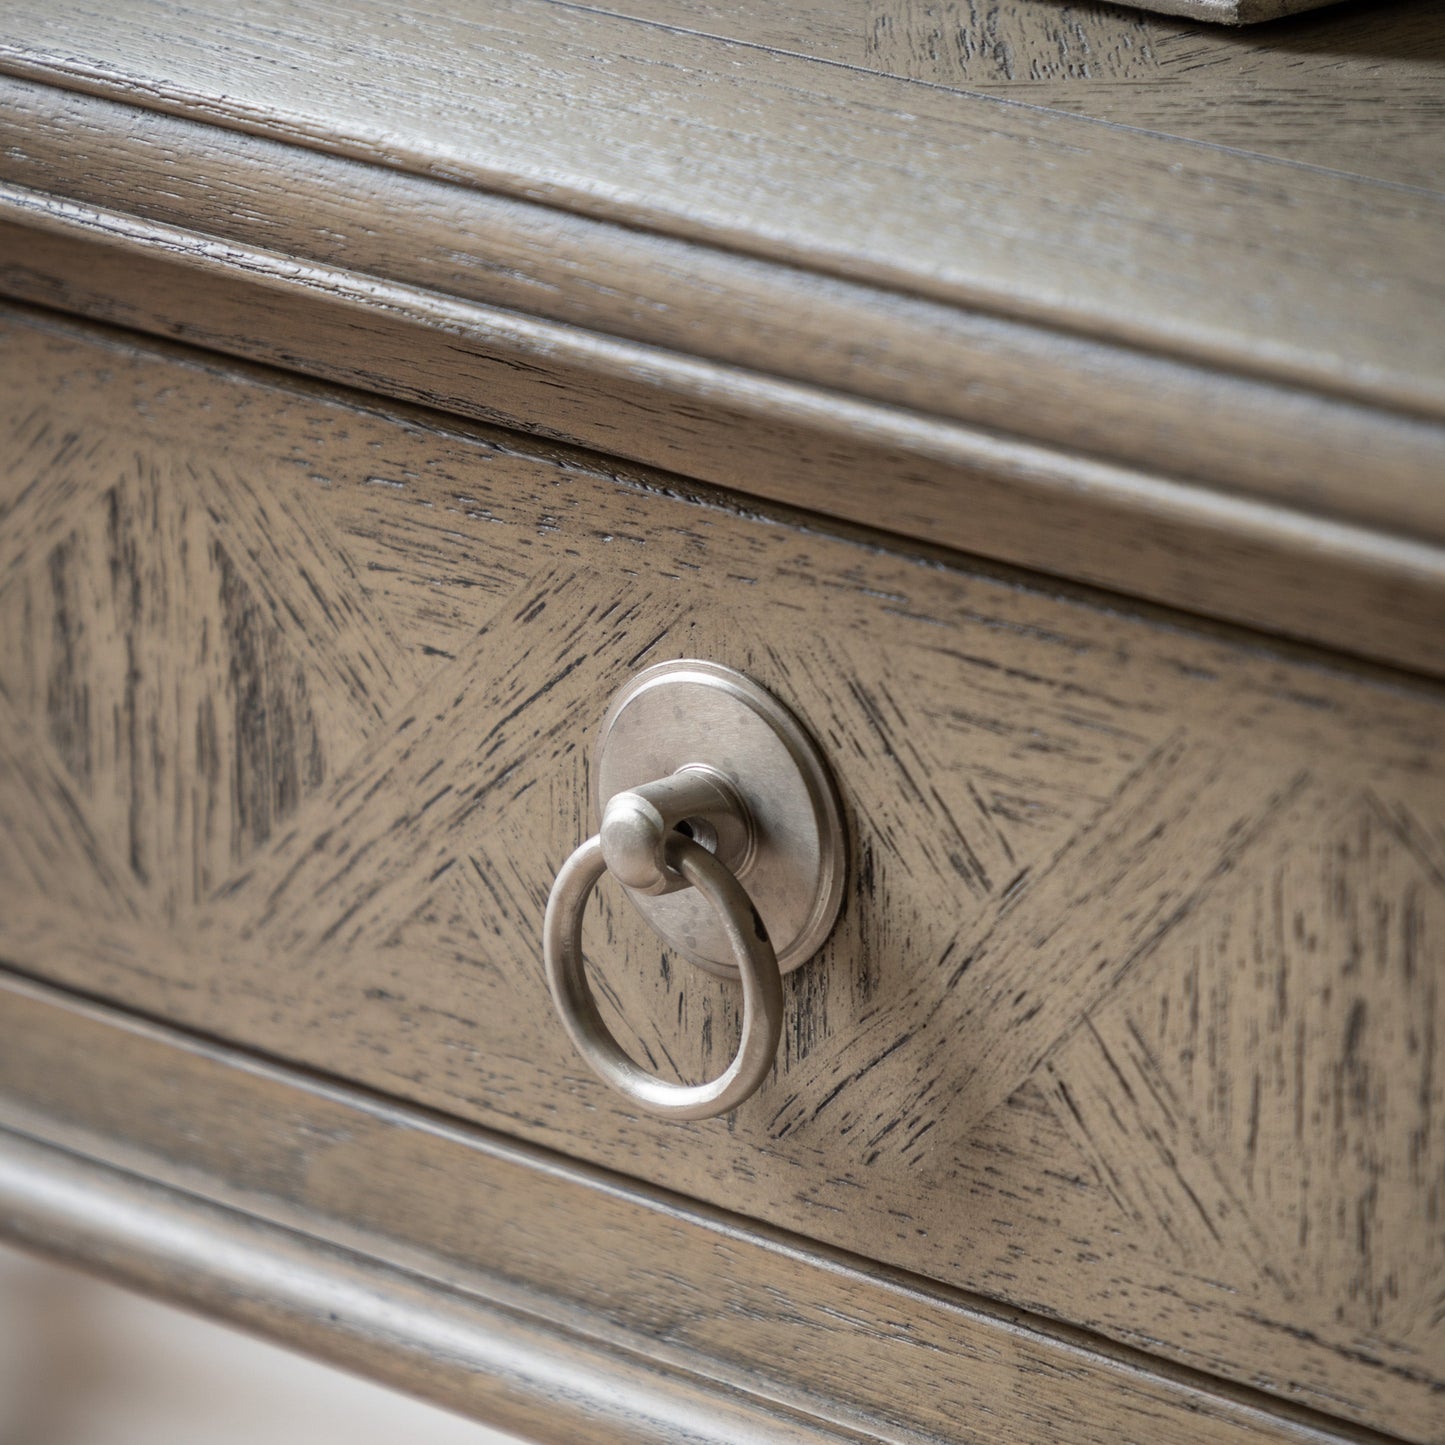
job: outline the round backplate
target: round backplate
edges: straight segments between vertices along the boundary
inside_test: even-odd
[[[681,660],[652,665],[630,681],[613,700],[602,722],[594,769],[597,815],[614,794],[670,775],[687,764],[704,764],[729,778],[747,806],[753,826],[753,848],[737,875],[766,925],[783,973],[797,967],[815,952],[830,931],[841,904],[846,871],[845,832],[836,790],[821,754],[793,715],[765,690],[734,670],[703,661]],[[738,977],[728,946],[711,909],[695,889],[654,896],[628,891],[633,903],[668,944],[696,964],[722,977]]]

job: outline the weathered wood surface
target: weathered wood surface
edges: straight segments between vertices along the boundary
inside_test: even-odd
[[[1445,81],[1445,4],[1440,0],[1355,0],[1245,34],[1213,31],[1184,20],[1143,13],[1170,10],[1183,15],[1191,2],[1130,7],[1050,0],[806,0],[779,6],[765,0],[619,0],[594,8],[903,79],[1005,98],[1212,144],[1437,190],[1445,178],[1445,126],[1440,99]],[[1248,19],[1274,18],[1285,10],[1265,0]]]
[[[989,8],[700,7],[683,0],[634,0],[632,17],[529,0],[398,29],[390,8],[275,5],[226,10],[26,1],[7,12],[0,67],[37,80],[4,82],[0,140],[5,292],[544,434],[872,526],[880,520],[911,536],[1437,673],[1445,670],[1442,466],[1445,369],[1438,239],[1445,225],[1438,173],[1442,3],[1341,7],[1243,40],[1113,10],[1033,1]],[[977,82],[1050,105],[1148,94],[1244,128],[1210,145],[1142,133],[1149,116],[1110,110],[1108,126],[956,92]],[[1294,127],[1323,146],[1354,134],[1357,150],[1293,165],[1252,155]]]
[[[1445,1030],[1445,803],[1440,694],[1425,686],[1340,668],[819,532],[586,458],[230,373],[191,354],[159,360],[120,340],[82,342],[56,322],[15,323],[4,338],[11,411],[0,547],[0,956],[52,979],[1230,1378],[1420,1441],[1442,1438],[1445,1121],[1436,1041]],[[826,954],[789,981],[789,1021],[775,1079],[726,1122],[680,1127],[634,1117],[574,1059],[549,1009],[537,954],[542,906],[555,869],[588,828],[587,756],[608,696],[646,661],[705,655],[751,673],[797,708],[835,763],[851,820],[856,881]],[[614,1029],[648,1066],[697,1078],[730,1051],[736,1001],[724,986],[670,960],[607,891],[587,944]]]
[[[178,9],[167,0],[10,0],[0,41],[0,71],[621,222],[668,235],[938,300],[1440,416],[1445,413],[1445,341],[1429,320],[1441,310],[1438,240],[1445,214],[1440,176],[1426,190],[1291,163],[975,96],[786,51],[547,0],[520,0],[429,13],[427,23],[401,24],[389,0],[253,0],[243,7],[207,0]],[[1240,104],[1262,146],[1273,110]],[[1379,112],[1361,104],[1377,135]]]
[[[69,292],[49,294],[54,305],[127,307],[137,322],[165,320],[158,286],[124,285],[124,266],[143,258],[254,282],[255,345],[266,344],[266,306],[285,298],[296,317],[283,343],[302,347],[310,300],[349,281],[359,307],[378,282],[372,310],[395,309],[403,295],[428,297],[457,324],[467,302],[582,329],[596,354],[599,334],[634,344],[631,371],[637,383],[691,361],[722,363],[709,377],[717,406],[744,407],[753,394],[785,380],[933,420],[947,419],[1260,500],[1410,536],[1445,541],[1445,501],[1439,485],[1445,431],[1415,418],[1155,355],[828,278],[801,267],[780,267],[482,192],[0,75],[0,200],[7,220],[39,231],[6,247],[11,272],[29,268],[35,290],[70,276]],[[66,266],[62,239],[93,242],[102,252]],[[576,428],[581,381],[551,409]],[[640,444],[616,420],[604,439],[614,451]],[[207,342],[233,348],[244,343],[212,324]],[[206,322],[199,309],[183,318],[193,338]],[[378,358],[361,379],[385,385]],[[602,383],[604,356],[593,354],[594,388]],[[695,444],[695,467],[719,465]],[[627,352],[617,347],[610,369],[623,371]],[[195,278],[165,277],[172,294]],[[474,406],[498,389],[493,382],[477,390]],[[537,405],[533,426],[553,420]]]
[[[1351,1428],[1022,1314],[488,1134],[308,1078],[0,975],[0,1236],[51,1250],[541,1441],[697,1442],[886,1440],[901,1445],[978,1438],[1029,1445],[1213,1445],[1362,1439]]]
[[[1263,381],[720,252],[518,201],[19,81],[0,81],[0,178],[0,266],[1,291],[591,446],[748,492],[977,553],[1435,672],[1445,672],[1445,501],[1439,484],[1445,441],[1442,425],[1294,386]]]

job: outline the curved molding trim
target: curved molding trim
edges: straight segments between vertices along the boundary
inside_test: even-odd
[[[552,0],[495,0],[401,24],[388,0],[355,0],[344,8],[289,0],[197,0],[179,9],[169,0],[8,0],[0,69],[50,84],[362,161],[395,173],[429,176],[678,239],[947,303],[1404,406],[1445,411],[1445,363],[1437,330],[1438,235],[1445,224],[1445,195],[936,87]]]
[[[318,266],[0,187],[0,294],[521,430],[904,538],[964,552],[1445,677],[1445,545],[1247,495],[1191,484],[953,423],[334,268]],[[64,330],[70,323],[15,315],[14,322]],[[111,342],[134,350],[133,337]]]
[[[538,1441],[616,1445],[830,1445],[880,1439],[907,1445],[957,1438],[966,1421],[985,1420],[994,1438],[1061,1445],[1114,1440],[1148,1420],[1151,1437],[1223,1445],[1364,1439],[1344,1423],[1017,1310],[981,1300],[540,1150],[154,1024],[0,972],[0,1035],[18,1044],[0,1052],[0,1235]]]
[[[584,1439],[602,1445],[732,1445],[744,1439],[770,1445],[837,1445],[874,1438],[801,1417],[698,1376],[686,1376],[473,1294],[453,1291],[376,1260],[0,1129],[0,1234],[19,1245],[89,1268],[132,1288],[219,1318],[302,1352],[537,1441],[566,1445]]]

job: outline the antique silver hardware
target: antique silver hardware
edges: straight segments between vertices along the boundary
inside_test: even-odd
[[[544,962],[553,1000],[575,1045],[598,1075],[642,1108],[667,1117],[697,1119],[729,1112],[757,1089],[770,1070],[782,1029],[782,975],[805,962],[828,936],[841,904],[846,869],[845,837],[836,790],[819,750],[791,713],[765,690],[733,670],[703,661],[676,661],[649,667],[620,690],[603,719],[594,766],[599,831],[570,855],[554,882],[544,920]],[[706,1084],[686,1085],[659,1080],[637,1066],[608,1033],[587,982],[581,944],[583,908],[605,872],[614,874],[656,933],[692,963],[743,986],[743,1019],[739,1048],[724,1074]]]

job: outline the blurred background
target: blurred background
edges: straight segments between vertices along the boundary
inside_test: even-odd
[[[512,1438],[215,1324],[65,1268],[0,1247],[0,1445],[399,1445],[518,1445]]]

